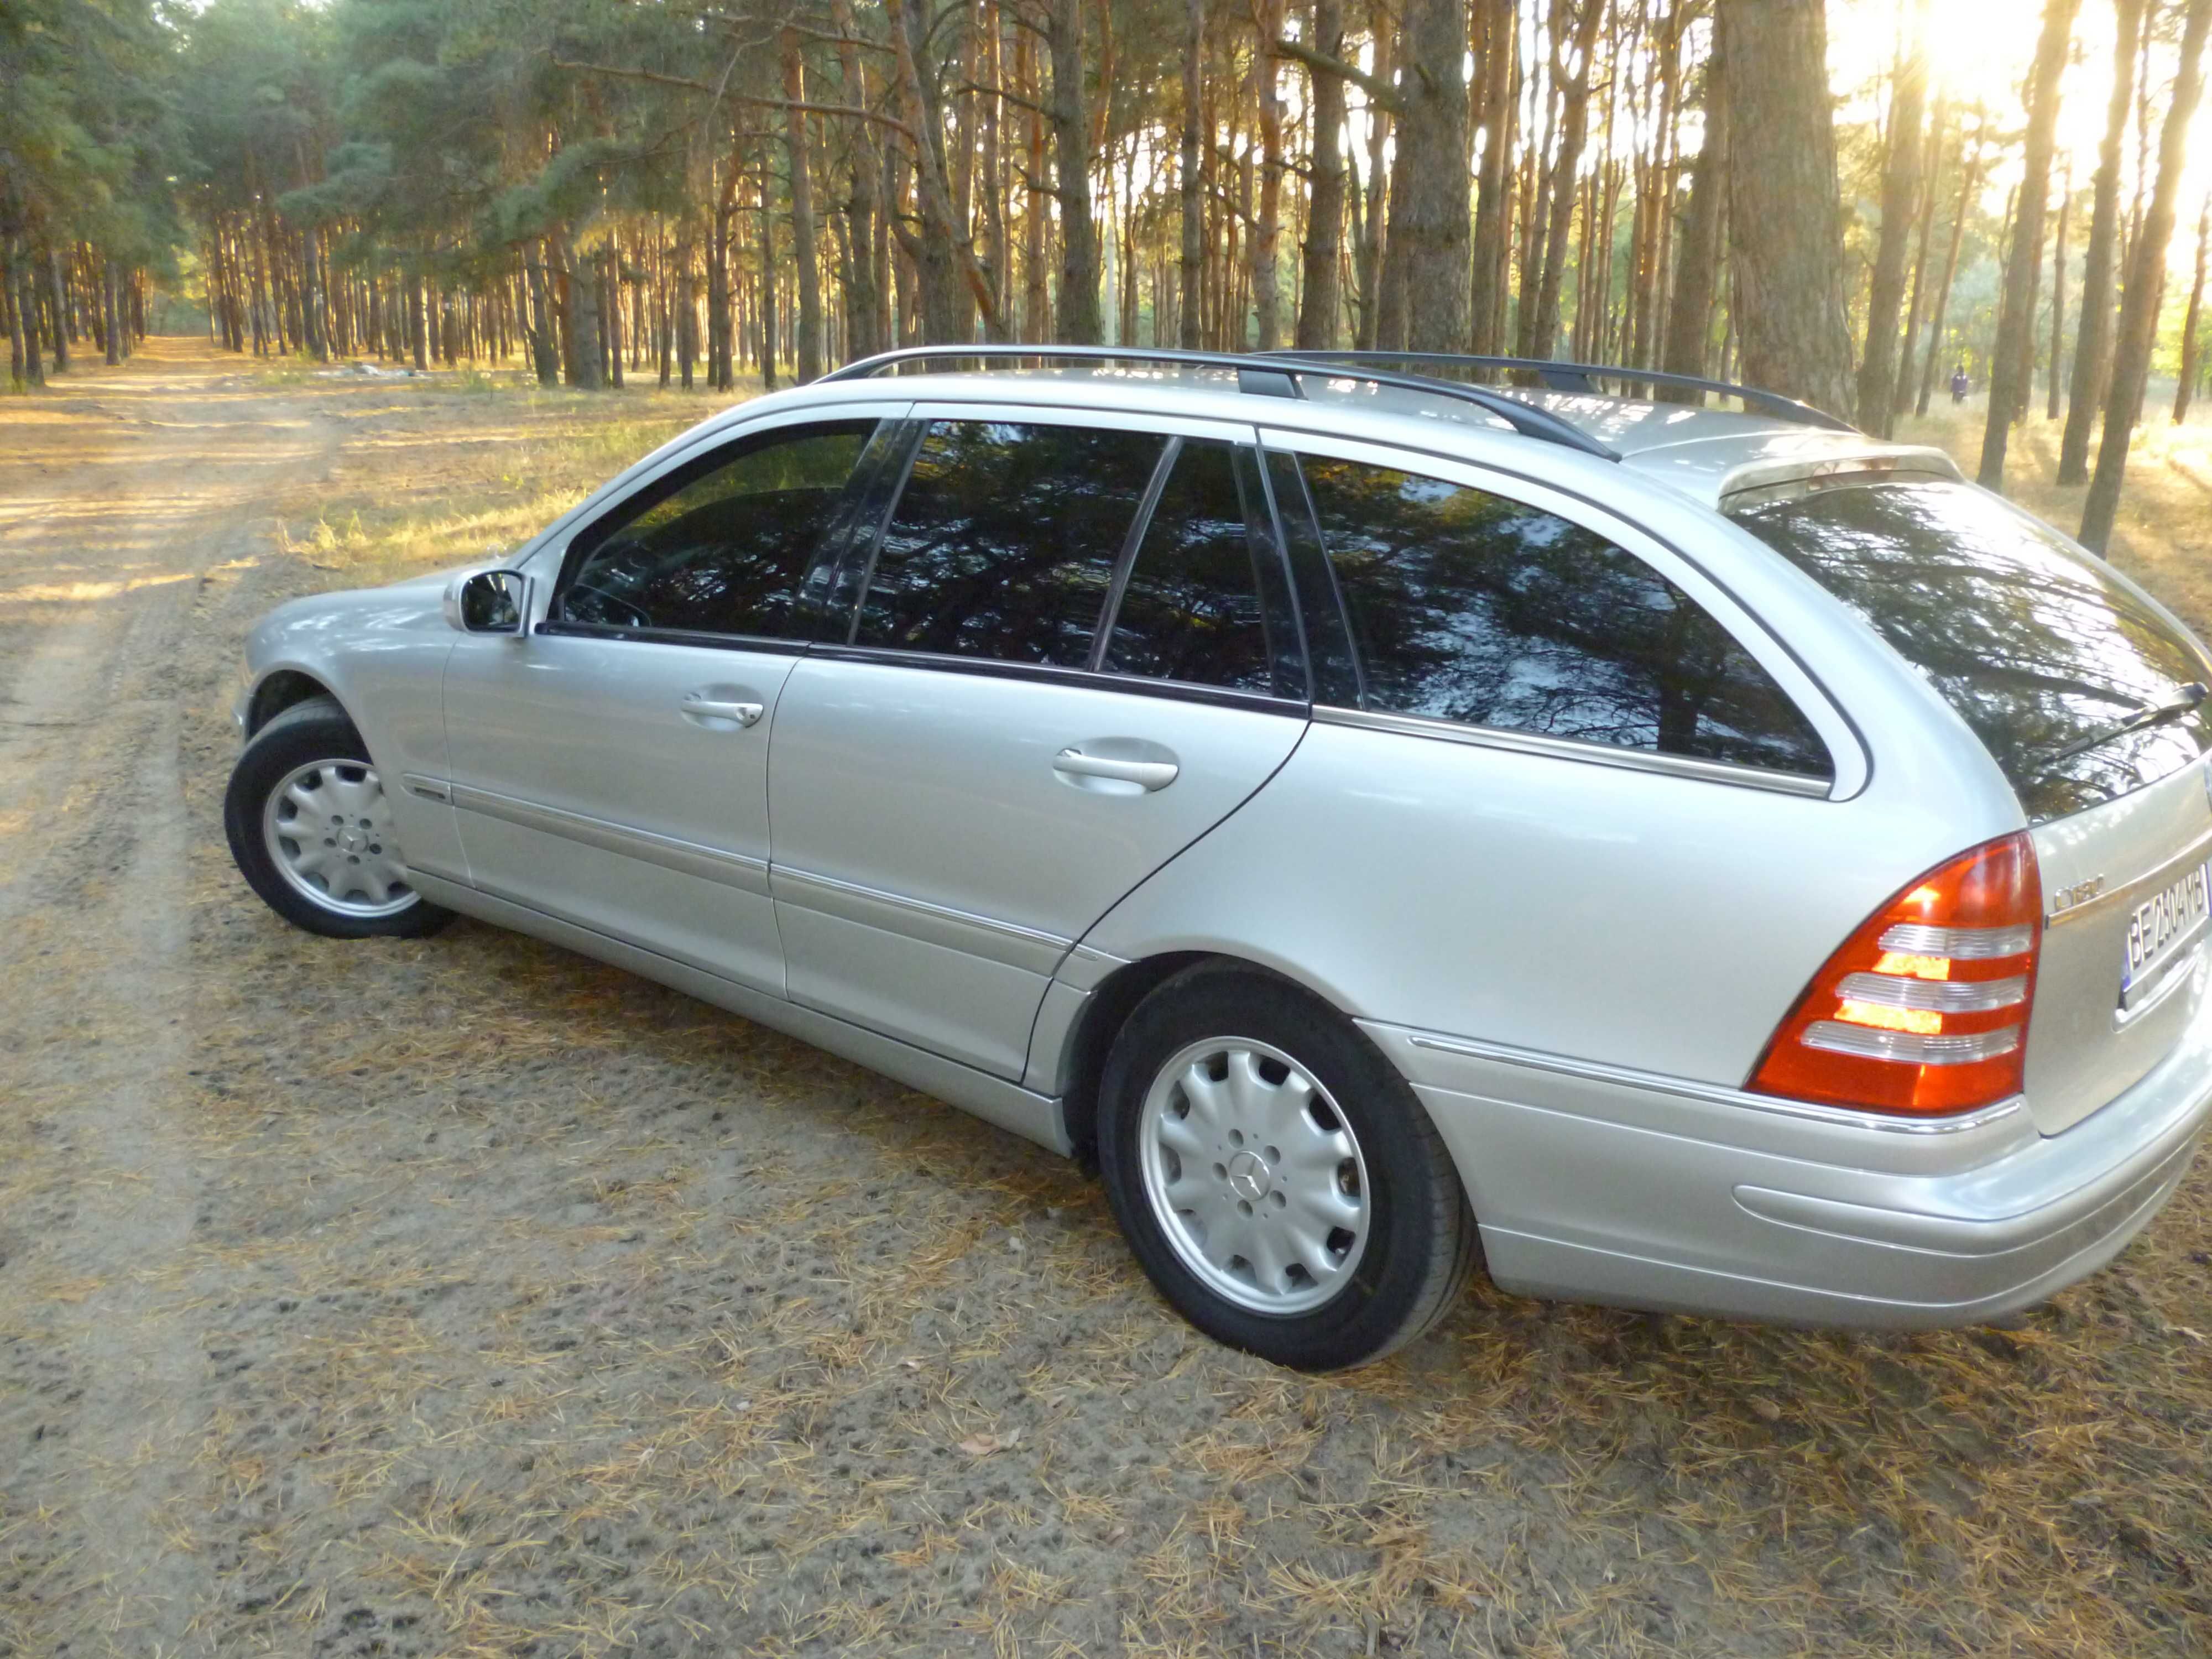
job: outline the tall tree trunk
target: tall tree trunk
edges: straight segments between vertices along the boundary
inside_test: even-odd
[[[1279,59],[1267,44],[1282,36],[1284,0],[1254,0],[1262,42],[1253,58],[1257,126],[1261,149],[1261,168],[1249,249],[1249,267],[1256,316],[1258,348],[1265,352],[1281,346],[1281,306],[1278,254],[1280,235],[1281,184],[1285,162],[1283,136],[1284,116],[1279,82]]]
[[[117,273],[112,259],[102,259],[102,302],[105,335],[105,362],[111,366],[118,365],[124,359],[118,315]],[[37,349],[34,333],[31,336],[34,380],[42,380],[43,376],[38,370],[35,360]]]
[[[427,371],[427,332],[422,277],[417,270],[410,270],[406,276],[406,295],[408,340],[414,368],[418,371]]]
[[[878,221],[881,187],[874,137],[865,122],[855,121],[850,138],[850,192],[844,208],[851,255],[846,298],[848,349],[854,359],[865,357],[889,349],[879,326],[880,295],[876,254],[880,231]],[[867,89],[848,0],[838,0],[831,14],[840,37],[838,57],[848,103],[858,111],[867,107]]]
[[[2070,161],[2063,176],[2051,264],[2051,322],[2046,408],[2046,420],[2057,421],[2061,414],[2063,362],[2067,239],[2072,195]]]
[[[1047,30],[1052,77],[1050,125],[1053,128],[1055,197],[1060,204],[1060,259],[1055,306],[1058,336],[1069,343],[1097,344],[1104,340],[1099,295],[1098,249],[1089,180],[1091,130],[1084,83],[1084,0],[1050,0]]]
[[[2113,82],[2094,186],[2091,224],[2084,253],[2085,269],[2080,295],[2080,316],[2057,480],[2061,486],[2087,483],[2091,437],[2097,415],[2111,331],[2118,234],[2121,155],[2134,101],[2134,79],[2145,0],[2113,0],[2118,38],[2112,59]]]
[[[1536,318],[1531,335],[1534,356],[1552,357],[1559,330],[1562,286],[1567,258],[1579,164],[1586,137],[1596,33],[1607,9],[1607,0],[1581,0],[1571,46],[1577,65],[1570,74],[1564,52],[1555,47],[1552,64],[1562,93],[1561,124],[1550,195],[1550,224],[1546,238]],[[1606,258],[1606,248],[1593,250],[1595,258]],[[1605,237],[1609,243],[1612,228],[1608,219]],[[1559,9],[1555,3],[1552,15],[1556,21]]]
[[[1407,348],[1415,351],[1454,352],[1466,349],[1471,223],[1465,64],[1467,40],[1464,0],[1407,0],[1404,28],[1404,110],[1397,137],[1401,173],[1407,185],[1401,198],[1394,176],[1386,265],[1395,268],[1404,284]]]
[[[1900,337],[1899,365],[1891,412],[1891,431],[1911,406],[1917,383],[1915,365],[1926,291],[1926,281],[1936,222],[1936,205],[1941,181],[1942,137],[1948,126],[1948,98],[1940,94],[1928,125],[1922,174],[1921,200],[1917,210],[1917,248],[1905,322]]]
[[[1970,142],[1961,134],[1961,184],[1954,211],[1943,273],[1939,284],[1924,356],[1916,407],[1917,415],[1925,416],[1929,410],[1941,358],[1948,305],[1960,260],[1967,216],[1976,198],[1986,159],[1982,143],[1986,126],[1986,114],[1978,103],[1975,137]]]
[[[819,378],[823,370],[822,308],[805,113],[797,106],[806,100],[804,75],[796,32],[786,27],[781,37],[793,243],[793,256],[797,278],[798,331],[796,358],[797,380],[801,385]]]
[[[1666,331],[1662,364],[1665,372],[1703,377],[1705,373],[1722,249],[1721,231],[1729,170],[1729,100],[1724,61],[1717,38],[1705,69],[1703,145],[1693,167],[1686,220],[1681,231],[1673,304]],[[1661,397],[1678,401],[1703,402],[1700,393],[1662,392]]]
[[[1850,344],[1843,285],[1842,221],[1826,65],[1826,38],[1823,0],[1717,0],[1730,103],[1729,234],[1732,257],[1731,313],[1741,342],[1743,380],[1849,417],[1851,407]]]
[[[2094,551],[2106,551],[2115,520],[2133,427],[2141,411],[2156,332],[2158,302],[2163,289],[2166,252],[2172,237],[2180,178],[2187,161],[2188,131],[2201,94],[2204,40],[2212,24],[2212,0],[2188,0],[2179,62],[2161,135],[2156,185],[2144,217],[2124,294],[2114,348],[2112,381],[2096,468],[2085,505],[2079,539]]]
[[[1311,183],[1303,262],[1300,306],[1294,337],[1299,349],[1328,349],[1335,345],[1341,301],[1340,269],[1346,198],[1343,137],[1346,108],[1344,85],[1339,76],[1316,70],[1310,77],[1310,99],[1313,113]],[[1311,15],[1314,42],[1318,50],[1333,58],[1341,56],[1344,33],[1343,0],[1315,0]]]
[[[1482,90],[1480,121],[1486,135],[1480,170],[1477,210],[1473,236],[1473,268],[1470,279],[1470,349],[1478,355],[1497,355],[1502,343],[1502,264],[1496,255],[1502,243],[1510,238],[1509,185],[1510,179],[1511,74],[1516,8],[1514,0],[1480,0],[1481,33],[1479,72]]]
[[[778,341],[776,262],[772,188],[767,168],[763,165],[759,195],[757,254],[760,270],[758,292],[758,356],[763,391],[773,392],[777,388],[777,353]]]
[[[1180,345],[1194,350],[1203,344],[1204,211],[1200,169],[1203,110],[1201,75],[1203,64],[1206,0],[1186,0],[1182,75],[1182,101],[1178,178],[1180,198],[1179,305]]]
[[[574,344],[574,384],[584,390],[601,390],[604,381],[599,281],[592,260],[573,254],[562,240],[556,243],[560,264],[568,273],[567,287],[570,331]]]
[[[58,250],[50,250],[43,269],[52,322],[53,368],[56,373],[65,374],[70,369],[70,334],[62,257]],[[215,303],[215,295],[210,294],[211,307]]]
[[[2208,240],[2212,239],[2212,192],[2207,192],[2198,221],[2194,276],[2184,322],[2176,394],[2172,414],[2174,422],[2180,425],[2186,418],[2198,372],[2201,344],[2199,324],[2207,276]]]
[[[1881,185],[1881,224],[1869,295],[1865,352],[1858,376],[1858,407],[1863,424],[1881,436],[1891,433],[1897,358],[1897,329],[1913,213],[1920,187],[1920,167],[1923,151],[1923,111],[1926,72],[1926,34],[1929,0],[1915,0],[1909,21],[1910,41],[1898,70],[1887,127],[1887,149]]]
[[[2006,262],[1990,383],[1989,404],[1978,481],[1987,489],[2002,488],[2010,425],[2024,412],[2030,397],[2034,336],[2033,289],[2042,260],[2043,231],[2062,76],[2079,0],[2046,0],[2041,33],[2029,78],[2024,171],[2010,250]]]

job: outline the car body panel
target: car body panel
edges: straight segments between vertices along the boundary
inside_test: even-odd
[[[1062,955],[1117,900],[1259,790],[1298,743],[1304,715],[1163,697],[1090,673],[1045,678],[964,672],[884,655],[808,656],[791,678],[774,748],[770,787],[776,822],[775,894],[794,997],[1012,1079],[1024,1074],[1037,1006]],[[1180,768],[1173,781],[1159,789],[1071,777],[1054,763],[1066,749],[1143,754]]]

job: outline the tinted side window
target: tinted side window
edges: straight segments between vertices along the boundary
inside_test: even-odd
[[[1293,685],[1296,656],[1283,580],[1263,501],[1256,500],[1258,479],[1248,464],[1241,478],[1232,446],[1215,441],[1182,441],[1146,529],[1120,600],[1103,666],[1110,672],[1302,697],[1304,684]]]
[[[1162,437],[1138,433],[1029,423],[939,420],[926,433],[877,554],[854,634],[854,643],[1066,667],[1085,667],[1118,556],[1164,447]]]
[[[1349,462],[1309,458],[1303,464],[1322,532],[1350,616],[1368,708],[1818,776],[1832,775],[1825,748],[1796,707],[1711,616],[1650,567],[1595,532],[1537,508],[1439,479]]]
[[[616,508],[585,532],[560,601],[560,619],[599,626],[801,638],[796,609],[798,586],[876,422],[861,420],[781,429],[747,440],[684,469]]]

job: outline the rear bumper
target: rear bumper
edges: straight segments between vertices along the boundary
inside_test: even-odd
[[[1516,1293],[1648,1309],[1814,1324],[1908,1328],[1972,1323],[2032,1305],[2107,1263],[2150,1221],[2179,1185],[2212,1116],[2212,1015],[2203,1015],[2160,1066],[2101,1110],[2057,1136],[2040,1136],[2017,1103],[1952,1125],[1899,1124],[1374,1024],[1365,1027],[1413,1081],[1450,1147],[1480,1222],[1492,1279]]]

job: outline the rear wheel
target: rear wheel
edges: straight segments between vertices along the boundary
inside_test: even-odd
[[[410,880],[384,785],[357,732],[334,700],[316,697],[276,715],[248,744],[234,768],[225,800],[225,828],[234,860],[257,894],[284,919],[307,931],[331,937],[422,936],[450,922],[453,913],[424,901]]]
[[[1356,1029],[1290,985],[1243,970],[1203,965],[1167,981],[1135,1009],[1110,1051],[1100,1088],[1099,1158],[1109,1200],[1137,1257],[1160,1291],[1198,1328],[1216,1339],[1297,1369],[1323,1371],[1374,1361],[1425,1332],[1449,1309],[1474,1264],[1476,1234],[1448,1152],[1413,1091]]]

